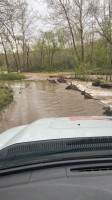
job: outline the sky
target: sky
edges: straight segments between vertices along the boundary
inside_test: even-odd
[[[41,15],[43,18],[47,13],[47,9],[45,4],[40,1],[42,0],[38,1],[40,0],[35,1],[37,0],[27,0],[28,3],[31,8],[35,11],[36,11],[36,13]],[[49,25],[46,25],[41,22],[43,21],[38,21],[37,23],[38,29],[40,29],[44,30],[44,31],[49,29]]]
[[[33,8],[34,11],[37,11],[44,16],[47,12],[46,5],[44,3],[34,0],[27,0],[27,1],[29,4],[31,8]]]
[[[43,11],[44,13],[45,9],[45,4],[41,2],[34,0],[27,0],[29,4],[29,5],[33,7],[33,9],[41,11]]]

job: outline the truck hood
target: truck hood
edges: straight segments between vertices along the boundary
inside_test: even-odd
[[[1,134],[0,135],[0,150],[11,145],[21,143],[28,142],[41,141],[46,140],[61,139],[74,138],[91,137],[95,137],[112,136],[112,117],[71,117],[69,118],[57,118],[41,119],[30,124],[31,125],[26,125],[13,128]]]

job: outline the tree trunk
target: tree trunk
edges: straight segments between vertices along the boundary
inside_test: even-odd
[[[4,50],[6,63],[8,74],[10,72],[10,68],[8,60],[7,53],[3,40],[2,35],[1,38],[1,42]]]
[[[112,23],[111,22],[112,16],[111,18],[112,8],[111,1],[109,0],[109,24],[110,38],[110,82],[112,79],[112,50],[111,41],[112,43],[111,38],[112,35],[111,30],[112,32],[111,27]]]
[[[81,59],[83,63],[84,57],[84,47],[83,34],[83,30],[82,17],[82,12],[83,12],[82,8],[83,4],[82,6],[82,0],[81,3],[79,10],[80,8],[80,19],[79,17],[80,25],[80,32],[81,46]]]
[[[44,69],[44,39],[42,43],[41,54],[41,68]]]
[[[18,64],[14,51],[13,47],[9,39],[9,42],[12,52],[14,59],[16,67],[17,72],[18,74]]]
[[[76,47],[74,36],[72,28],[69,17],[68,16],[67,11],[64,5],[61,0],[60,1],[60,2],[64,10],[65,14],[68,24],[71,35],[73,43],[73,46],[77,56],[78,61],[80,62],[80,58]]]

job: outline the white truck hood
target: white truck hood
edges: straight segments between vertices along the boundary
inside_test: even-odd
[[[112,117],[71,117],[69,118],[58,118],[42,119],[34,122],[29,125],[22,126],[13,128],[1,134],[0,135],[0,149],[2,149],[11,145],[20,143],[29,142],[40,141],[44,140],[59,139],[73,138],[86,137],[91,137],[108,136],[112,136]]]

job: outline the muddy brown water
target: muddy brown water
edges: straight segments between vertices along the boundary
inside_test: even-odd
[[[56,117],[60,117],[81,116],[99,116],[103,115],[103,106],[101,105],[96,101],[92,99],[88,100],[85,100],[81,93],[76,91],[71,91],[65,90],[66,85],[64,84],[57,85],[49,83],[49,81],[45,80],[37,80],[33,81],[29,80],[31,81],[12,82],[8,82],[6,83],[7,85],[12,87],[14,91],[14,100],[12,104],[8,107],[2,115],[0,115],[0,133],[1,133],[6,130],[13,127],[31,123],[32,122],[39,119],[43,118]]]

